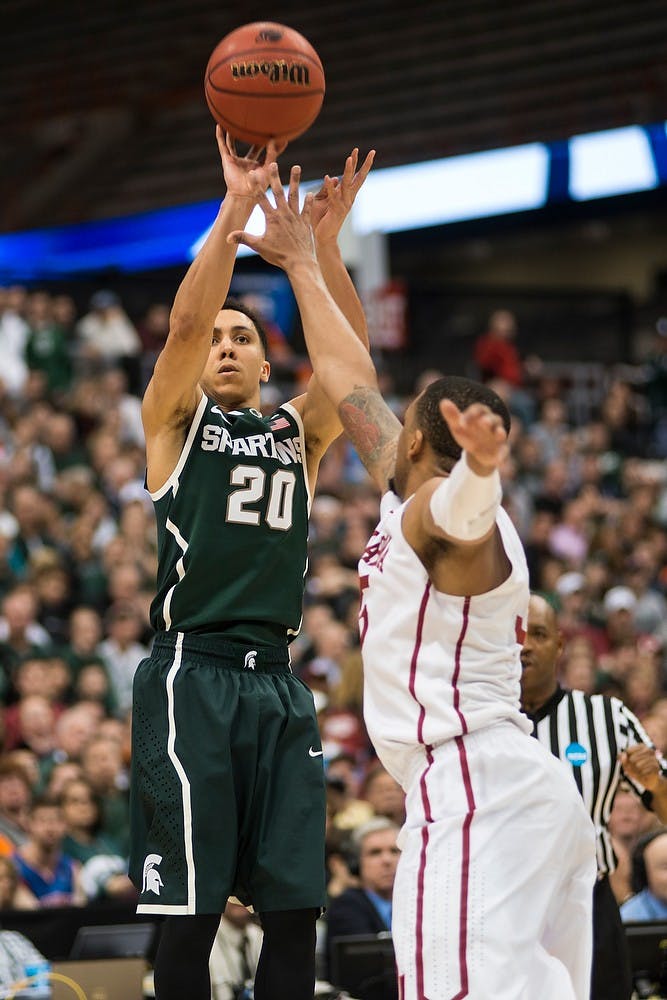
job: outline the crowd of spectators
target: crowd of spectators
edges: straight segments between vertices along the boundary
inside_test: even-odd
[[[63,900],[132,899],[126,873],[132,677],[152,640],[149,611],[155,583],[156,539],[151,502],[143,486],[144,452],[139,400],[168,327],[168,306],[158,302],[133,323],[115,292],[100,289],[80,317],[71,296],[16,287],[0,289],[0,744],[0,853],[24,875],[16,880],[5,863],[6,899],[16,906],[50,905]],[[568,404],[568,385],[550,375],[537,358],[524,365],[515,346],[516,317],[500,309],[480,338],[470,366],[505,397],[513,413],[512,449],[502,471],[505,504],[525,544],[532,588],[554,602],[566,641],[562,664],[563,685],[620,695],[641,720],[660,751],[667,753],[667,428],[667,326],[657,324],[653,348],[644,365],[607,372],[604,396],[584,423]],[[379,498],[349,445],[341,437],[325,456],[312,509],[303,629],[292,645],[293,667],[313,690],[321,726],[329,793],[328,863],[332,898],[359,884],[349,864],[349,845],[356,829],[379,815],[400,826],[403,814],[402,791],[376,761],[363,724],[361,663],[357,633],[358,587],[355,567],[378,516]],[[304,376],[303,359],[284,351],[267,405],[295,393]],[[627,854],[642,830],[630,822],[619,799],[619,846]],[[28,885],[24,873],[29,864],[53,872],[54,886]],[[394,392],[386,369],[382,376],[387,395],[400,417],[407,402]],[[72,860],[69,883],[60,868],[62,856]],[[420,377],[415,392],[439,373],[429,370]]]

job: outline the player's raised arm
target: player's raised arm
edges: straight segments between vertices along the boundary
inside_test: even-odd
[[[359,151],[356,146],[346,160],[341,178],[325,176],[322,186],[313,199],[311,207],[311,223],[315,239],[316,254],[326,284],[333,298],[364,345],[369,347],[366,317],[358,295],[342,257],[338,240],[340,230],[352,207],[356,197],[371,169],[375,156],[375,151],[371,150],[358,169]]]
[[[507,434],[509,423],[487,405],[476,401],[462,410],[450,399],[444,398],[439,401],[439,414],[462,453],[449,472],[441,477],[431,478],[419,485],[405,511],[402,524],[405,537],[423,561],[436,585],[450,593],[483,593],[501,584],[511,568],[497,529],[497,516],[502,497],[499,469],[508,451]],[[428,447],[421,430],[410,432],[406,417],[408,462],[418,458],[419,450]]]
[[[400,424],[380,395],[374,365],[366,348],[357,336],[327,287],[317,256],[311,221],[313,195],[306,196],[302,212],[299,211],[299,188],[300,168],[292,167],[288,197],[284,196],[277,165],[270,167],[271,186],[276,202],[275,209],[266,197],[259,199],[266,218],[266,230],[263,237],[255,237],[242,232],[231,233],[230,241],[249,245],[271,263],[282,268],[288,276],[297,300],[309,354],[316,378],[338,413],[343,426],[373,478],[384,491],[392,474]]]
[[[204,245],[190,266],[176,294],[170,316],[170,331],[145,394],[142,410],[147,439],[171,426],[181,426],[189,421],[196,407],[199,396],[197,385],[209,353],[215,317],[227,297],[236,255],[236,248],[227,242],[228,233],[245,224],[268,183],[268,168],[284,147],[269,142],[263,162],[255,158],[261,150],[251,149],[246,157],[237,157],[233,143],[217,126],[216,133],[227,191],[214,225]]]

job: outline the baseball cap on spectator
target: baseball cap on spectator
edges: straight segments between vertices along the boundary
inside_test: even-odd
[[[623,586],[614,586],[605,595],[603,601],[603,607],[605,614],[609,615],[618,611],[623,610],[630,612],[634,611],[637,603],[637,599],[630,588]]]
[[[575,571],[570,571],[561,575],[557,580],[555,586],[556,593],[563,598],[584,589],[585,581],[583,574]]]

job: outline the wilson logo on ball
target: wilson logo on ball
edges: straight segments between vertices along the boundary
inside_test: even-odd
[[[267,29],[269,30],[264,30],[258,33],[255,40],[258,42],[266,41],[271,42],[279,42],[283,37],[283,33],[282,31]]]
[[[274,61],[253,62],[236,62],[231,64],[231,75],[234,80],[264,76],[272,83],[286,82],[302,86],[309,86],[310,82],[309,68],[305,65],[297,63],[289,63],[283,59]]]

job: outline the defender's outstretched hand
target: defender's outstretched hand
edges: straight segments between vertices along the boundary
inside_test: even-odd
[[[277,164],[272,162],[268,168],[271,188],[276,202],[275,208],[264,193],[257,200],[265,216],[266,226],[264,236],[256,236],[240,231],[233,231],[227,238],[228,242],[246,245],[257,252],[268,262],[288,272],[299,263],[316,262],[311,219],[313,195],[307,194],[303,207],[299,211],[299,185],[301,170],[299,166],[292,166],[287,198],[284,193]]]
[[[342,178],[326,176],[319,191],[315,194],[311,214],[311,223],[318,245],[337,240],[339,231],[372,167],[376,150],[370,150],[361,166],[357,171],[359,152],[356,146],[346,160]]]
[[[263,195],[269,184],[269,170],[286,147],[288,142],[277,143],[273,140],[269,141],[262,157],[263,146],[252,146],[243,158],[237,154],[235,142],[218,124],[215,131],[228,194],[256,201]]]
[[[479,475],[488,475],[501,464],[508,452],[507,435],[501,417],[493,412],[484,404],[474,403],[462,411],[451,400],[443,399],[440,404],[441,412],[449,427],[451,434],[465,452],[471,469]]]

